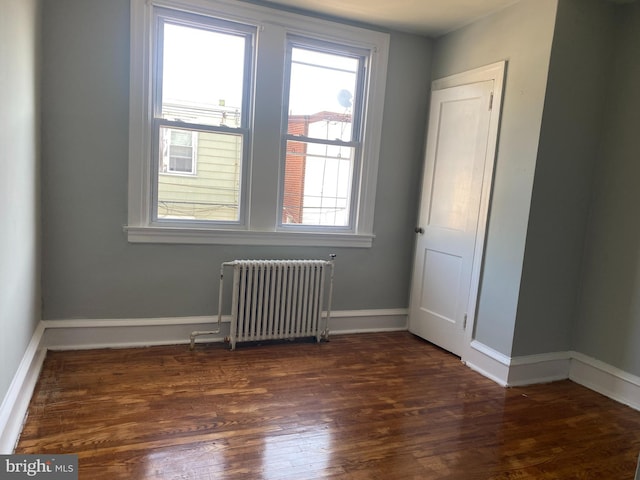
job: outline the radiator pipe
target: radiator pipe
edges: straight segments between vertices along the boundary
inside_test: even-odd
[[[205,331],[193,331],[190,336],[190,350],[193,350],[195,346],[195,336],[217,334],[221,332],[222,314],[223,290],[223,285],[224,269],[229,263],[222,263],[220,270],[220,283],[219,287],[218,308],[218,314],[217,329],[213,330]]]
[[[331,313],[331,305],[333,289],[334,267],[334,262],[337,255],[335,254],[330,254],[330,260],[329,262],[331,267],[330,271],[329,294],[327,302],[327,308],[325,320],[325,326],[324,330],[321,335],[324,340],[328,341],[329,337],[329,331],[328,324],[330,319]]]

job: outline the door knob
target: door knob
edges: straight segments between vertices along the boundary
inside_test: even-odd
[[[414,230],[416,234],[417,233],[420,234],[424,234],[424,228],[420,227],[416,227]]]

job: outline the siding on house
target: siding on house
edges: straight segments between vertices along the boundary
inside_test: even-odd
[[[197,132],[196,137],[195,174],[169,173],[159,173],[158,182],[158,218],[181,218],[202,220],[237,221],[239,217],[239,204],[242,164],[242,137],[238,135],[207,132]]]

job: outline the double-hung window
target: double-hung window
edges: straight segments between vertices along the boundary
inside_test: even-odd
[[[361,154],[362,84],[367,53],[343,46],[329,44],[298,37],[290,37],[288,42],[286,68],[286,90],[287,108],[284,116],[287,121],[284,146],[285,160],[282,207],[282,224],[342,228],[349,228],[354,222],[353,196],[359,173],[359,162]]]
[[[388,45],[386,34],[241,2],[222,0],[131,0],[131,83],[128,239],[133,242],[355,246],[370,246],[374,237],[373,218]]]
[[[246,155],[249,139],[248,118],[251,78],[251,65],[255,28],[206,16],[188,14],[158,7],[153,13],[154,41],[156,52],[152,60],[153,83],[152,94],[153,117],[151,158],[152,180],[152,221],[159,225],[175,225],[198,222],[204,224],[239,224],[241,216],[243,168],[247,163]]]

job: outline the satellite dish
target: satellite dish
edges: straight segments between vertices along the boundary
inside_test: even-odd
[[[345,108],[351,108],[352,104],[352,98],[353,96],[351,92],[346,89],[341,89],[337,95],[337,99],[340,105]]]

